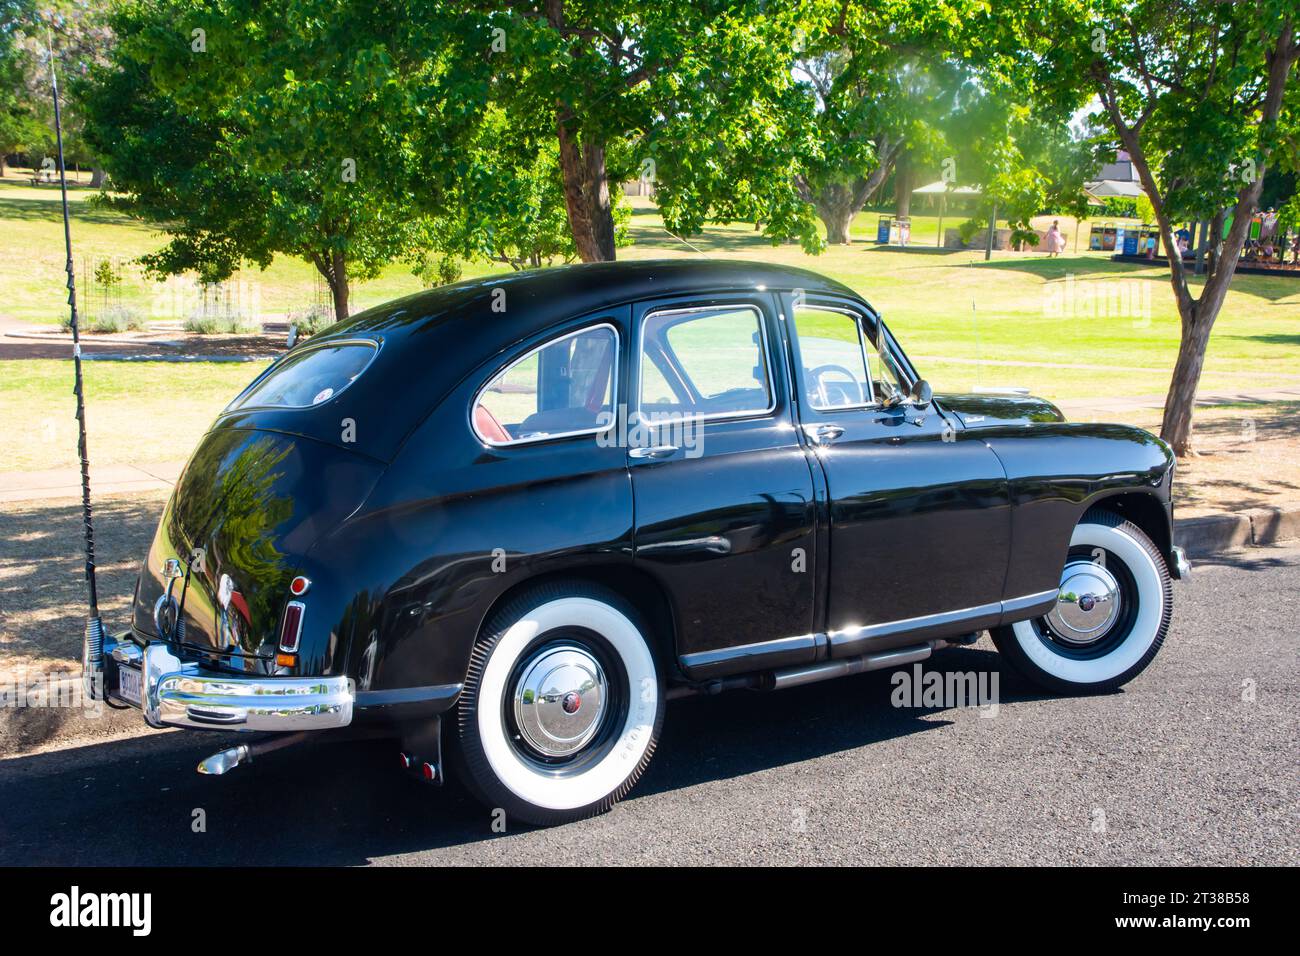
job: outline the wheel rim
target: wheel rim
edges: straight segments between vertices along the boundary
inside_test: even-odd
[[[1074,560],[1067,563],[1062,573],[1057,603],[1045,620],[1055,637],[1069,644],[1081,647],[1091,645],[1105,638],[1120,618],[1124,602],[1120,585],[1116,577],[1104,566],[1093,561]]]
[[[566,760],[578,754],[598,736],[610,710],[610,686],[605,670],[594,654],[576,643],[559,643],[538,648],[519,667],[510,692],[510,698],[519,744],[534,757],[549,761]]]
[[[1140,610],[1140,600],[1131,570],[1113,552],[1090,545],[1071,546],[1062,574],[1057,603],[1048,614],[1033,621],[1032,625],[1040,640],[1057,655],[1082,660],[1104,657],[1125,641]]]

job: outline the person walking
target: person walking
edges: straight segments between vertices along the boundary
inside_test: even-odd
[[[1047,252],[1049,257],[1057,257],[1065,248],[1066,244],[1066,240],[1060,230],[1058,220],[1054,220],[1051,226],[1045,236]]]

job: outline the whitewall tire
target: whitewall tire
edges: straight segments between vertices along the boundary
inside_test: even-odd
[[[476,644],[457,708],[458,742],[468,785],[488,806],[504,809],[508,819],[546,825],[568,822],[606,811],[634,786],[653,754],[663,720],[665,698],[663,681],[644,623],[634,609],[611,590],[584,583],[542,585],[523,592],[492,614]]]
[[[1093,510],[1075,527],[1062,577],[1057,607],[1046,616],[995,629],[992,637],[1003,656],[1023,675],[1048,690],[1069,693],[1091,693],[1115,690],[1144,670],[1162,646],[1172,617],[1172,585],[1164,557],[1140,528],[1110,512]]]

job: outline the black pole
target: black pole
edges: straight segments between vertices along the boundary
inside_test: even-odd
[[[103,692],[96,679],[102,672],[103,627],[98,607],[93,525],[82,368],[74,268],[70,230],[70,219],[62,138],[59,93],[53,46],[49,43],[51,77],[65,243],[68,298],[73,345],[74,389],[78,427],[78,450],[81,478],[85,557],[85,578],[87,583],[88,615],[83,644],[83,674],[92,697],[99,698]]]

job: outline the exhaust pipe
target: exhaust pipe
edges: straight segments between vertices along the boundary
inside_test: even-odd
[[[251,744],[240,745],[217,753],[201,761],[197,767],[198,773],[208,775],[222,775],[243,764],[251,763],[253,758],[306,740],[314,732],[308,731],[301,731],[274,737]]]
[[[918,662],[929,657],[937,641],[863,656],[773,671],[770,689],[777,690],[817,682],[828,679]]]
[[[223,775],[243,763],[252,761],[249,745],[241,745],[220,752],[205,759],[198,764],[197,770],[200,774],[211,775]]]

